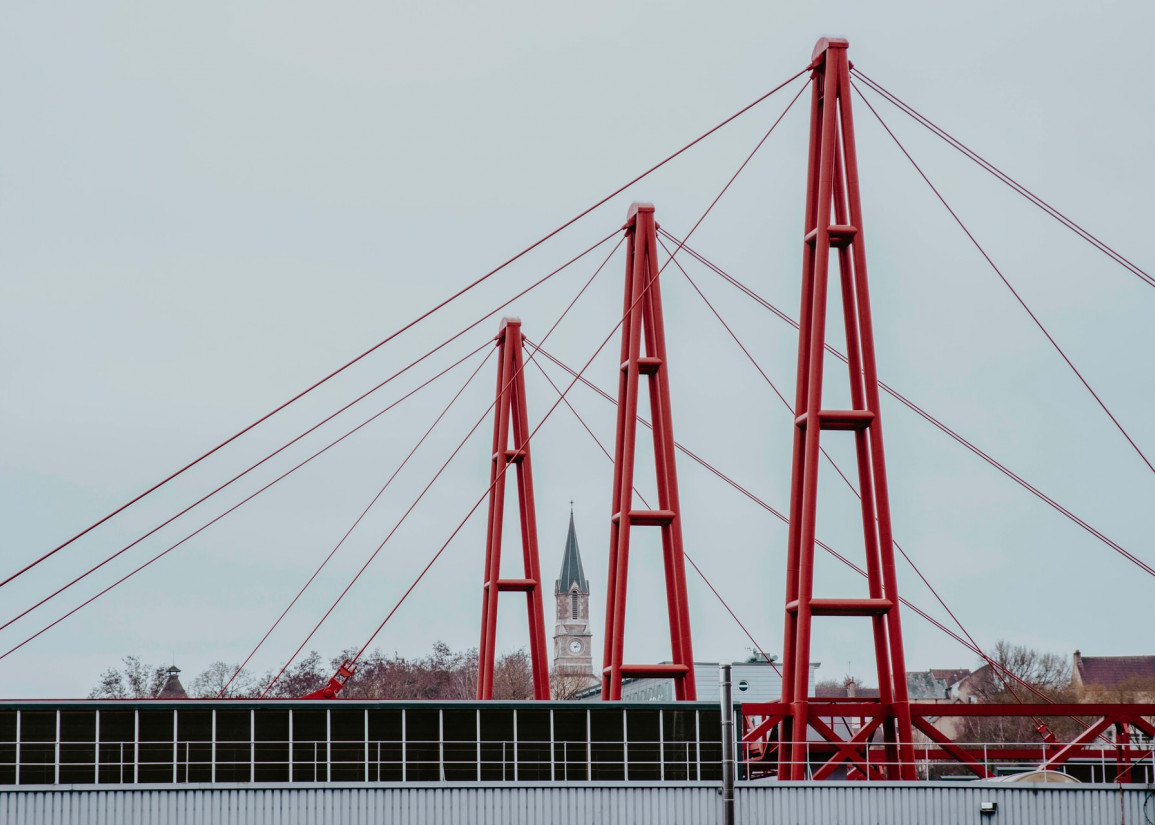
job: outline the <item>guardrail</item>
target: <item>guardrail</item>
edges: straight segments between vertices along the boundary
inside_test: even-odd
[[[163,705],[148,702],[0,705],[0,785],[246,782],[641,781],[720,781],[723,772],[718,706],[579,703],[378,703],[334,702],[327,706],[256,703],[246,708],[235,703],[190,701]]]

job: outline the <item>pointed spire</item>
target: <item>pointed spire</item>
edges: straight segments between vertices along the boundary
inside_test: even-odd
[[[576,582],[580,592],[589,595],[589,587],[584,572],[580,556],[571,502],[571,513],[568,532],[560,575],[556,585],[556,593],[568,592],[572,585]]]

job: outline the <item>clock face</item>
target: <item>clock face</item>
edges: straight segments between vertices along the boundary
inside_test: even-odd
[[[576,639],[571,641],[569,645],[569,649],[572,653],[576,654],[582,651],[582,643]]]

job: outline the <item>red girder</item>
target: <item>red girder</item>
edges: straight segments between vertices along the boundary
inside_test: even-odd
[[[496,337],[498,352],[498,371],[494,412],[494,431],[491,454],[491,479],[484,579],[481,632],[479,651],[478,700],[492,699],[496,648],[497,613],[499,595],[503,592],[524,592],[526,596],[535,700],[549,700],[550,693],[541,580],[534,499],[523,359],[523,338],[520,320],[505,318]],[[506,481],[511,471],[515,473],[518,495],[524,574],[522,579],[500,579],[501,551]]]
[[[850,94],[847,40],[823,39],[816,44],[812,66],[812,99],[808,181],[803,245],[804,257],[788,547],[782,708],[784,713],[780,740],[790,746],[780,774],[785,779],[804,779],[808,754],[807,730],[822,727],[817,701],[808,696],[812,616],[863,616],[871,619],[881,702],[861,707],[865,727],[882,726],[888,754],[886,774],[889,779],[915,779],[913,753],[885,468]],[[851,432],[855,441],[865,547],[868,599],[814,599],[813,581],[820,436],[826,430]],[[828,270],[833,249],[840,274],[852,410],[823,410],[822,393]],[[837,740],[841,759],[850,752]]]
[[[1117,781],[1126,781],[1136,760],[1151,758],[1151,749],[1138,747],[1131,742],[1131,730],[1135,728],[1155,740],[1155,704],[1069,703],[1040,704],[955,704],[912,702],[908,704],[912,726],[924,734],[931,744],[913,744],[908,757],[897,757],[913,770],[916,761],[954,761],[983,778],[993,776],[987,760],[1010,760],[1037,764],[1039,769],[1056,770],[1073,759],[1103,759],[1105,751],[1114,751]],[[812,699],[809,704],[808,726],[824,738],[820,741],[802,741],[803,757],[798,766],[803,774],[811,768],[815,779],[827,778],[840,763],[847,762],[853,769],[877,779],[882,766],[894,767],[893,757],[885,753],[889,748],[866,741],[882,722],[894,714],[894,707],[877,701]],[[1052,736],[1036,745],[955,742],[937,728],[932,720],[956,717],[1015,717],[1030,718],[1072,716],[1091,720],[1084,730],[1068,742],[1059,742]],[[749,775],[777,774],[783,778],[791,767],[792,754],[783,751],[774,728],[793,713],[793,706],[782,702],[743,704],[742,711],[744,724],[743,753]],[[850,739],[838,735],[834,720],[847,720],[847,729],[868,719]],[[1115,742],[1093,743],[1112,726],[1116,731]],[[883,751],[879,758],[870,758],[875,751]]]
[[[622,677],[643,676],[673,679],[677,700],[694,700],[696,696],[672,424],[668,368],[657,261],[656,226],[652,204],[632,204],[625,225],[628,239],[614,470],[602,692],[603,699],[620,700]],[[623,665],[628,560],[632,527],[653,526],[661,530],[672,656],[672,665]],[[639,378],[644,374],[648,380],[659,509],[640,511],[632,508],[639,386]]]
[[[306,695],[301,698],[312,700],[330,700],[335,699],[342,689],[347,680],[353,675],[356,669],[355,663],[349,660],[344,660],[333,677],[331,677],[324,687]]]

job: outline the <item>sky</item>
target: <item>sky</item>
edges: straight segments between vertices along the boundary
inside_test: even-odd
[[[477,279],[806,66],[818,37],[846,36],[853,64],[1148,271],[1154,101],[1144,90],[1150,62],[1126,34],[1152,29],[1151,3],[580,3],[206,3],[187,6],[120,1],[72,8],[12,1],[0,13],[0,541],[3,577],[46,553]],[[552,333],[551,326],[614,247],[612,239],[238,482],[0,632],[0,696],[81,697],[124,655],[197,673],[216,661],[241,662],[458,391],[465,389],[249,664],[256,674],[281,667],[378,545],[382,550],[305,648],[331,655],[366,642],[434,555],[445,548],[371,644],[387,653],[421,656],[439,639],[460,650],[478,644],[485,504],[449,539],[487,489],[494,360],[479,367],[502,314],[521,317],[527,336],[613,394],[624,261],[619,248]],[[1135,555],[1154,564],[1155,478],[856,97],[863,217],[880,377]],[[981,647],[1003,640],[1069,655],[1150,655],[1155,580],[894,402],[882,400],[895,537]],[[178,479],[0,589],[1,625],[622,226],[630,201],[653,201],[662,228],[684,237],[806,80],[801,79]],[[868,92],[869,99],[1140,448],[1155,460],[1155,391],[1150,356],[1154,291]],[[674,266],[663,277],[675,437],[780,511],[788,509],[792,417]],[[807,110],[802,99],[692,234],[690,246],[794,317],[799,301]],[[686,460],[678,464],[686,551],[768,654],[781,654],[786,531],[771,515]],[[591,595],[596,663],[600,661],[612,465],[564,404],[551,413],[532,442],[542,569],[551,583],[561,563],[571,499]],[[781,393],[792,399],[796,334],[690,258],[677,257]],[[658,549],[652,535],[635,540],[627,608],[626,659],[645,662],[669,658]],[[819,678],[876,680],[866,621],[819,619],[812,645]],[[696,660],[744,660],[753,645],[693,569],[687,574]],[[454,370],[16,652],[2,654],[479,347]],[[861,562],[854,498],[828,470],[821,477],[818,537]],[[977,666],[977,657],[908,611],[902,614],[908,669]],[[612,453],[615,408],[579,385],[566,397]],[[498,649],[526,644],[526,613],[515,595],[502,597]],[[861,581],[820,557],[815,595],[863,595]],[[901,595],[949,623],[945,611],[900,558]],[[526,382],[535,427],[558,397],[533,366]],[[823,441],[846,471],[854,468],[851,442],[833,433]],[[503,575],[521,577],[515,531],[506,529]],[[832,407],[846,390],[845,375],[830,364],[825,391]],[[389,539],[380,545],[459,444],[461,448]],[[640,462],[638,490],[654,490],[651,465]]]

